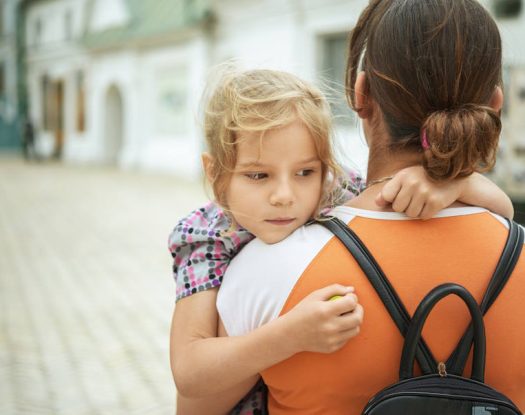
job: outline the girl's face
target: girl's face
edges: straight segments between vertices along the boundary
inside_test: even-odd
[[[227,203],[232,215],[238,224],[266,243],[274,243],[279,242],[305,223],[315,214],[322,194],[322,164],[318,156],[312,136],[306,127],[299,119],[286,126],[268,131],[261,140],[258,134],[250,133],[240,133],[237,148],[237,162],[227,192]]]

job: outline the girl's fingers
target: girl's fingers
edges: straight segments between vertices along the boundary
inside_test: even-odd
[[[349,329],[345,331],[341,332],[343,342],[345,343],[350,339],[357,336],[360,332],[360,326],[356,326],[356,327]]]
[[[397,212],[405,212],[410,204],[413,195],[413,191],[406,186],[403,186],[397,195],[395,199],[392,204],[392,209]]]
[[[390,202],[385,199],[383,195],[383,193],[380,193],[376,196],[375,201],[376,205],[380,207],[384,208],[390,205]]]
[[[338,296],[344,297],[345,295],[354,291],[354,287],[348,286],[344,286],[340,284],[333,284],[328,286],[327,286],[317,290],[311,293],[308,297],[315,300],[325,301]]]
[[[335,315],[342,315],[348,313],[350,313],[354,311],[358,305],[358,298],[354,293],[350,293],[346,295],[333,301],[333,304],[330,304]]]
[[[431,219],[437,211],[437,210],[433,208],[430,204],[426,203],[420,214],[420,219],[425,220]]]
[[[426,192],[423,191],[413,194],[409,205],[405,211],[406,215],[412,218],[416,218],[419,217],[425,205],[428,195]]]
[[[361,325],[363,321],[364,313],[364,309],[360,304],[356,304],[356,305],[352,312],[344,314],[339,317],[337,322],[342,332],[352,329]]]
[[[375,200],[376,204],[381,207],[384,207],[392,203],[396,198],[402,187],[402,177],[396,176],[386,183],[381,191],[378,195]]]

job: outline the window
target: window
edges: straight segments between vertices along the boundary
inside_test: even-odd
[[[42,110],[43,129],[48,131],[52,129],[52,103],[53,105],[52,98],[51,84],[48,76],[44,75],[42,78],[41,83]]]
[[[336,124],[355,124],[355,117],[352,111],[347,104],[345,93],[345,78],[347,38],[347,33],[340,33],[321,37],[321,50],[322,48],[320,67],[320,77],[323,84],[327,84],[324,89],[330,101]]]
[[[518,95],[519,99],[522,103],[525,102],[525,87],[521,87],[518,92]]]
[[[503,82],[504,100],[502,110],[502,117],[508,117],[510,110],[509,106],[510,100],[510,92],[512,87],[511,82],[511,67],[504,65],[502,73]]]
[[[4,31],[4,2],[0,0],[0,37],[3,35]]]
[[[69,10],[65,13],[64,18],[64,34],[65,40],[72,40],[73,36],[73,29],[72,12]]]
[[[4,98],[6,93],[6,86],[5,75],[6,77],[5,68],[5,64],[2,62],[0,62],[0,100]]]
[[[85,98],[84,77],[83,73],[79,70],[76,75],[76,128],[78,132],[85,132]]]
[[[493,0],[493,7],[494,13],[497,18],[512,18],[517,17],[520,15],[522,8],[522,0]]]
[[[41,19],[39,18],[38,18],[35,23],[34,30],[34,34],[33,43],[34,45],[38,45],[40,43],[43,30],[43,24]]]
[[[516,146],[514,149],[515,155],[519,157],[525,157],[525,146]]]

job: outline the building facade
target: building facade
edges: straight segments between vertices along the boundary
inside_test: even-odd
[[[340,145],[346,159],[351,159],[358,168],[365,169],[367,154],[363,136],[345,102],[343,90],[347,34],[368,0],[157,0],[151,3],[140,0],[29,0],[25,22],[30,113],[38,128],[38,146],[42,154],[59,157],[68,162],[115,163],[124,167],[170,171],[182,177],[194,178],[200,174],[200,155],[203,145],[199,116],[199,102],[207,78],[214,65],[229,59],[239,59],[246,67],[265,67],[289,70],[309,80],[326,85],[332,99]],[[516,198],[525,198],[525,142],[521,132],[525,121],[525,15],[521,6],[522,0],[482,0],[495,15],[500,25],[505,47],[506,106],[500,160],[494,178]]]
[[[326,79],[335,87],[341,136],[351,136],[355,149],[350,154],[362,166],[366,158],[366,148],[349,111],[343,109],[342,84],[344,65],[344,44],[348,28],[354,23],[359,9],[364,6],[365,1],[291,1],[269,0],[260,2],[224,0],[184,1],[160,0],[150,3],[137,0],[43,0],[29,2],[26,17],[27,82],[30,100],[30,113],[38,132],[37,147],[42,155],[59,157],[68,162],[116,163],[124,167],[136,167],[151,170],[167,170],[186,177],[200,176],[200,156],[203,146],[199,117],[200,98],[211,67],[227,59],[240,58],[241,65],[276,68],[293,71],[310,80]]]
[[[198,97],[193,91],[200,91],[207,63],[206,23],[205,10],[199,2],[176,2],[168,0],[159,0],[153,3],[136,0],[47,0],[31,2],[26,15],[27,81],[31,105],[30,115],[38,130],[37,148],[42,155],[79,163],[115,163],[123,167],[129,167],[171,171],[182,176],[193,177],[199,175],[199,154],[202,146],[192,110],[197,107]]]
[[[0,149],[14,149],[20,147],[20,138],[19,133],[21,125],[20,106],[18,89],[19,85],[18,55],[19,51],[18,42],[17,20],[19,19],[20,5],[20,0],[0,0]]]

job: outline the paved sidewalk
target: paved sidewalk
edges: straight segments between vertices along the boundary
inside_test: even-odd
[[[180,183],[171,177],[124,172],[113,169],[63,166],[59,164],[29,164],[5,157],[0,159],[0,415],[37,414],[61,415],[122,414],[174,414],[174,389],[169,369],[168,346],[169,324],[174,301],[174,286],[170,272],[171,263],[167,249],[167,237],[176,220],[206,199],[201,184]]]

